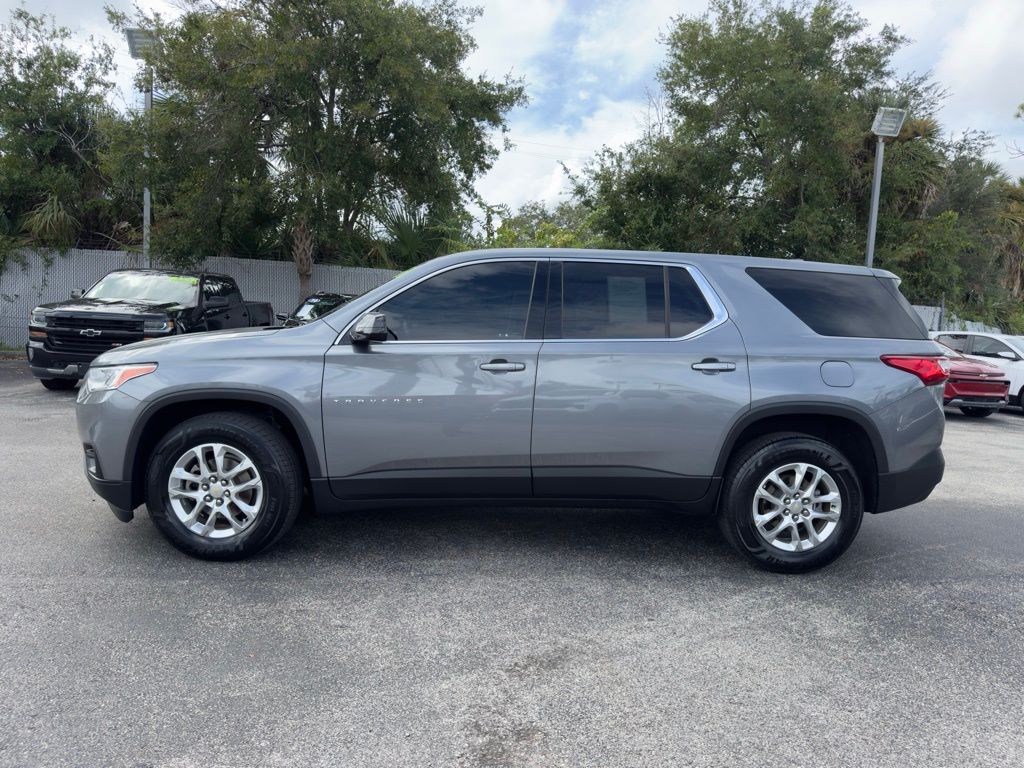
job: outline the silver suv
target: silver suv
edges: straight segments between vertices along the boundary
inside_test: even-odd
[[[765,568],[793,573],[820,567],[840,556],[857,534],[864,512],[879,513],[922,501],[942,478],[942,393],[947,363],[888,272],[843,265],[706,255],[544,249],[478,251],[435,259],[303,326],[200,334],[125,346],[98,357],[79,392],[77,414],[88,479],[122,521],[144,502],[156,526],[178,549],[206,559],[238,559],[267,547],[287,532],[308,493],[316,512],[411,504],[658,505],[717,516],[724,536],[738,551]]]

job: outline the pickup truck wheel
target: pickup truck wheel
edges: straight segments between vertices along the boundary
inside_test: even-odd
[[[830,564],[847,549],[857,534],[863,517],[863,498],[860,481],[853,466],[836,447],[813,437],[795,434],[776,434],[756,441],[742,450],[730,465],[719,511],[719,523],[724,536],[735,549],[762,568],[781,573],[807,572]]]
[[[237,560],[253,554],[276,542],[292,525],[301,505],[302,483],[300,464],[290,443],[274,426],[250,415],[226,412],[205,415],[182,422],[165,435],[157,445],[148,465],[146,488],[147,507],[157,528],[177,548],[196,557],[214,560]]]
[[[40,381],[45,388],[49,390],[60,391],[66,391],[74,389],[77,383],[78,383],[76,379],[40,379]]]
[[[961,412],[966,416],[976,418],[984,418],[990,416],[993,412],[994,409],[971,407],[965,406],[960,408]]]

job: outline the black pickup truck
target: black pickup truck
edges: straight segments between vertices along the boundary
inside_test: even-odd
[[[41,305],[32,310],[26,351],[32,372],[48,389],[71,389],[84,375],[93,359],[106,350],[140,341],[184,333],[272,325],[275,319],[270,303],[244,301],[234,279],[225,275],[148,270],[114,270],[85,291],[75,291],[69,301]]]

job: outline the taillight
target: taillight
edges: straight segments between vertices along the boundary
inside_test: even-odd
[[[942,357],[894,355],[881,355],[881,361],[890,366],[914,374],[927,386],[944,382],[949,377],[949,361]]]

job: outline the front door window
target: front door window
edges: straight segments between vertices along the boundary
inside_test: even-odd
[[[1000,353],[1013,353],[1009,346],[1000,341],[989,337],[981,336],[975,336],[971,354],[977,356],[995,358],[1000,357]]]
[[[377,308],[386,317],[390,338],[395,341],[463,341],[520,340],[525,338],[536,263],[520,261],[476,264],[449,270],[413,286]]]

